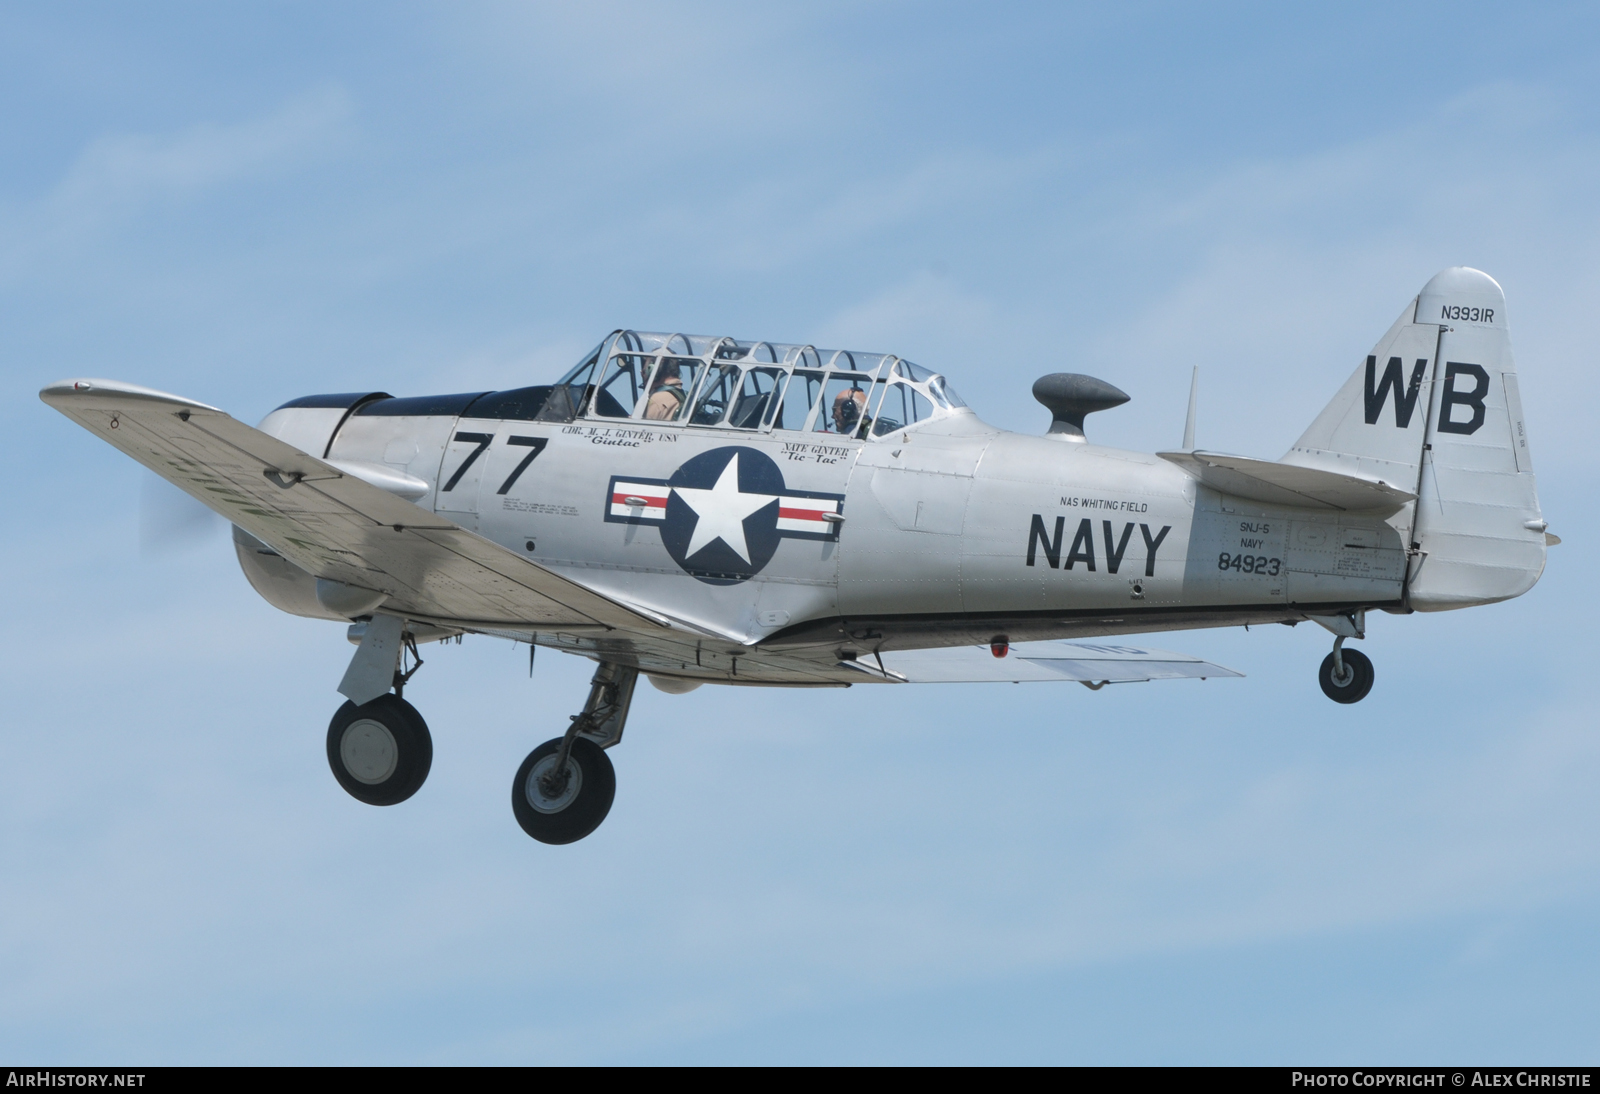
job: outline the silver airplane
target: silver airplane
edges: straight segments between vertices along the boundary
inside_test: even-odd
[[[1479,270],[1452,267],[1431,279],[1288,453],[1275,462],[1196,449],[1193,388],[1183,448],[1149,455],[1089,444],[1084,417],[1128,400],[1116,387],[1084,375],[1048,374],[1032,390],[1054,419],[1042,437],[987,426],[940,375],[891,355],[677,334],[615,331],[556,383],[505,391],[397,398],[381,391],[309,396],[283,404],[253,429],[200,402],[110,380],[66,380],[43,389],[41,399],[229,519],[243,572],[268,603],[293,614],[342,622],[356,647],[327,736],[327,758],[340,785],[361,802],[391,806],[416,793],[432,765],[432,736],[402,692],[419,665],[418,644],[482,634],[583,655],[598,663],[583,711],[521,763],[512,788],[513,814],[530,837],[553,845],[582,839],[605,819],[616,789],[607,749],[620,742],[639,673],[670,694],[716,684],[802,688],[951,681],[1078,681],[1095,690],[1111,682],[1240,675],[1197,658],[1120,643],[1114,636],[1160,630],[1313,621],[1336,636],[1318,674],[1322,691],[1340,704],[1360,701],[1374,684],[1371,661],[1344,641],[1363,638],[1368,612],[1442,611],[1516,598],[1540,578],[1551,536],[1539,509],[1500,285]]]

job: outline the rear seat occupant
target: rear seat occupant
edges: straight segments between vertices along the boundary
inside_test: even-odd
[[[835,429],[838,433],[847,435],[853,433],[861,421],[867,402],[866,392],[858,388],[852,387],[839,392],[833,402],[832,412]]]

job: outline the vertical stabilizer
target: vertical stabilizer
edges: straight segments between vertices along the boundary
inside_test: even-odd
[[[1281,462],[1327,470],[1378,481],[1411,493],[1416,489],[1426,428],[1427,404],[1420,391],[1431,378],[1439,331],[1438,324],[1417,321],[1417,301],[1414,297],[1380,341]]]
[[[1437,274],[1407,308],[1281,462],[1339,472],[1381,482],[1417,494],[1419,500],[1389,520],[1410,547],[1407,600],[1416,610],[1441,610],[1507,599],[1527,591],[1538,579],[1545,561],[1545,540],[1509,339],[1503,290],[1487,273],[1457,266]]]

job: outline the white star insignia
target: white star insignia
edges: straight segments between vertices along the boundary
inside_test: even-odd
[[[776,500],[778,496],[743,493],[738,488],[738,453],[734,453],[714,485],[710,490],[675,487],[675,491],[697,516],[694,532],[683,557],[687,559],[719,538],[747,563],[751,560],[742,522],[752,514]]]

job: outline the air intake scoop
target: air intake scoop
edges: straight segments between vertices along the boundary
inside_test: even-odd
[[[1032,390],[1035,399],[1051,411],[1054,418],[1047,433],[1057,439],[1078,442],[1085,442],[1083,423],[1087,414],[1115,407],[1129,401],[1129,395],[1107,382],[1083,374],[1057,373],[1043,376],[1034,383]]]

